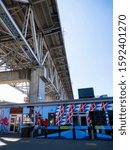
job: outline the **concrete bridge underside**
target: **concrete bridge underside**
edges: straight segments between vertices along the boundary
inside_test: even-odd
[[[73,99],[73,94],[70,76],[68,64],[66,54],[63,37],[59,16],[56,0],[28,0],[24,1],[18,0],[1,0],[0,3],[0,84],[8,84],[26,94],[29,98],[30,102],[42,101],[46,100],[67,99]]]
[[[51,80],[49,83],[49,76],[47,81],[47,76],[46,79],[43,70],[40,68],[36,68],[38,69],[25,69],[12,71],[0,72],[0,84],[8,84],[13,87],[14,87],[22,92],[22,93],[27,94],[27,95],[31,101],[32,102],[48,100],[55,100],[60,98],[61,99],[66,99],[67,97],[65,92],[63,92],[64,89],[62,91],[62,93],[59,94],[57,90],[56,92],[55,86],[54,84],[52,88],[51,85]]]

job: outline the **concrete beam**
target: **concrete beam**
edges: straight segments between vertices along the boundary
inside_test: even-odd
[[[30,102],[38,102],[42,101],[41,102],[45,100],[45,84],[44,82],[40,77],[43,71],[42,69],[38,68],[36,69],[32,69],[31,72],[31,76],[30,89],[29,96]]]
[[[30,77],[31,71],[30,69],[25,69],[27,70],[22,70],[10,71],[0,72],[0,84],[4,84],[17,83],[23,82],[30,81]]]

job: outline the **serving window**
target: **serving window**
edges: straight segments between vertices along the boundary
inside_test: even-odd
[[[34,107],[28,106],[30,107],[25,107],[23,110],[22,123],[23,126],[34,125]]]
[[[113,125],[113,111],[108,111],[109,124],[112,125]]]
[[[73,116],[73,126],[86,126],[87,124],[86,113],[74,113]]]
[[[33,114],[23,114],[23,125],[33,125],[34,121],[34,117]]]
[[[105,111],[92,111],[94,112],[89,112],[90,114],[90,118],[92,122],[93,125],[107,125],[106,118],[106,116]]]

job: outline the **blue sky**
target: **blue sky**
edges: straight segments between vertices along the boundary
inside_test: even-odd
[[[65,43],[68,60],[69,65],[73,89],[75,98],[78,98],[78,93],[77,89],[79,88],[94,87],[95,95],[107,94],[111,97],[113,95],[112,82],[113,84],[112,77],[112,37],[112,21],[113,17],[112,8],[112,0],[58,0],[59,9],[62,27],[63,29]]]
[[[107,96],[113,96],[113,89],[112,84],[113,86],[112,75],[113,75],[112,68],[112,19],[113,15],[112,10],[112,0],[57,0],[59,9],[60,17],[63,33],[65,44],[68,61],[70,72],[73,90],[75,98],[78,98],[78,88],[94,87],[95,95],[109,94]],[[0,87],[0,99],[13,100],[19,99],[19,102],[22,102],[23,97],[25,96],[15,90],[11,88],[8,89],[8,95],[4,90],[7,89],[7,85]]]

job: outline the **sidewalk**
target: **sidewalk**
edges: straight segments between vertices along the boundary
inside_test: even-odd
[[[8,137],[17,138],[21,138],[21,135],[18,133],[0,133],[0,137]]]
[[[22,138],[18,136],[20,135],[14,134],[7,134],[9,135],[5,135],[1,137],[0,138],[0,149],[5,150],[39,150],[44,148],[46,150],[105,150],[112,150],[113,148],[113,142],[111,141],[103,141],[97,140],[93,141],[89,140],[75,140],[57,139],[44,139],[26,138]]]

